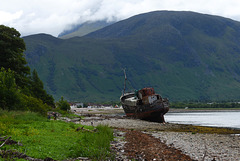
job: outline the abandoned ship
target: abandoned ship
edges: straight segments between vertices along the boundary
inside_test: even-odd
[[[127,117],[129,117],[147,120],[163,123],[165,122],[164,115],[168,112],[169,108],[169,100],[166,98],[162,98],[158,93],[157,95],[152,87],[143,88],[140,90],[136,90],[132,92],[127,92],[125,93],[127,77],[126,76],[125,69],[124,71],[125,79],[124,86],[124,90],[120,98],[124,111]]]

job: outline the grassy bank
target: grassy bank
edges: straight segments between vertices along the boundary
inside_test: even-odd
[[[0,137],[7,136],[11,136],[11,139],[18,142],[19,141],[22,145],[22,146],[15,144],[9,145],[5,144],[0,150],[5,151],[11,149],[16,149],[18,152],[23,153],[30,157],[35,158],[44,159],[48,157],[57,160],[63,160],[68,158],[87,157],[96,160],[101,160],[107,157],[111,157],[110,150],[110,142],[113,138],[113,134],[112,130],[108,127],[100,125],[96,127],[96,132],[91,131],[95,128],[91,126],[84,126],[84,129],[88,129],[89,131],[85,130],[76,130],[82,128],[82,125],[71,123],[67,123],[62,121],[50,120],[42,116],[35,113],[27,112],[12,112],[0,111]]]

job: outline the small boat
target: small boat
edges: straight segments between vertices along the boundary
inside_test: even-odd
[[[125,93],[127,77],[126,76],[125,69],[124,71],[125,79],[124,86],[124,90],[120,98],[121,103],[125,113],[127,117],[130,117],[140,119],[148,120],[156,122],[164,123],[165,122],[164,118],[164,114],[168,113],[169,107],[169,100],[166,98],[162,98],[158,93],[157,95],[152,87],[141,88],[143,89],[132,91],[134,92],[127,92]]]

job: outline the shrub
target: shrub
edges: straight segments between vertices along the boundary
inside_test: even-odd
[[[75,157],[82,156],[89,157],[95,160],[106,160],[106,158],[108,158],[112,157],[110,153],[110,141],[114,140],[113,139],[113,133],[112,129],[107,126],[103,125],[99,125],[96,127],[98,132],[96,133],[91,133],[87,132],[83,134],[82,138],[79,138],[76,145],[72,147],[74,150],[75,151],[71,151],[70,155],[71,157]]]
[[[31,96],[28,96],[22,93],[20,89],[18,89],[16,83],[15,84],[14,72],[10,70],[11,69],[5,70],[3,67],[0,71],[0,108],[4,110],[26,110],[39,113],[45,115],[48,109],[49,111],[50,107],[42,102],[43,101],[39,99]]]
[[[43,103],[42,100],[35,98],[30,96],[22,95],[22,106],[24,106],[24,110],[35,112],[37,112],[43,115],[46,115],[48,110],[49,110],[52,108],[46,104]]]
[[[64,99],[62,96],[61,99],[60,99],[58,103],[57,101],[57,107],[64,111],[66,111],[70,110],[70,106],[68,102],[65,100]]]
[[[7,110],[13,110],[18,109],[20,102],[20,90],[18,90],[16,85],[14,75],[14,71],[13,73],[10,69],[8,70],[3,69],[5,68],[1,68],[0,73],[0,108]]]

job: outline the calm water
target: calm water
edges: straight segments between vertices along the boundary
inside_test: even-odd
[[[236,128],[240,128],[240,111],[236,111],[238,112],[200,112],[180,113],[169,113],[165,114],[165,121],[170,123],[189,124],[205,126],[224,127]]]

